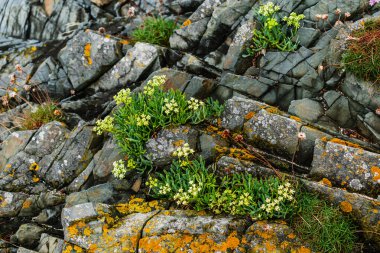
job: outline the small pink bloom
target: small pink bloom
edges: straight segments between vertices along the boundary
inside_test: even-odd
[[[300,139],[301,141],[306,139],[306,134],[303,132],[299,132],[297,138],[298,136],[299,141]]]

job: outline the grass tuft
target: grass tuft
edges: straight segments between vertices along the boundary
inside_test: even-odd
[[[43,125],[50,122],[55,121],[63,121],[63,116],[62,112],[55,104],[51,102],[46,102],[48,103],[41,104],[34,108],[34,109],[27,111],[21,116],[20,123],[21,129],[28,130],[38,129],[39,128]]]
[[[349,219],[349,218],[343,215],[338,208],[330,206],[323,200],[309,193],[302,193],[298,200],[299,213],[293,219],[291,223],[296,232],[299,234],[302,239],[309,243],[315,251],[322,252],[336,253],[343,252],[350,252],[353,250],[356,240],[354,224]]]
[[[380,85],[380,18],[376,18],[368,21],[364,23],[364,27],[354,32],[351,36],[352,37],[348,42],[348,48],[346,52],[342,55],[342,61],[343,65],[347,71],[351,72],[355,75],[364,80],[373,82]]]
[[[134,41],[150,43],[151,44],[155,44],[163,46],[169,46],[169,37],[173,34],[174,30],[178,28],[178,26],[175,21],[170,20],[166,20],[160,17],[149,17],[144,20],[142,25],[132,33],[132,37]]]

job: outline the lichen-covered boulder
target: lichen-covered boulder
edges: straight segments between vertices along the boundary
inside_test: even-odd
[[[297,151],[298,145],[298,133],[301,127],[300,123],[293,119],[287,118],[277,114],[269,112],[265,110],[261,110],[244,124],[244,134],[246,135],[249,142],[262,148],[285,156],[288,158],[292,158]]]
[[[367,151],[360,147],[356,144],[352,144],[336,138],[329,141],[325,139],[316,141],[314,156],[310,175],[314,178],[318,180],[325,178],[331,181],[333,186],[342,187],[354,192],[359,192],[371,196],[377,196],[380,192],[380,154]]]
[[[182,126],[178,127],[173,127],[164,129],[157,133],[157,137],[151,139],[147,142],[146,147],[147,151],[147,155],[151,160],[155,166],[161,166],[170,164],[175,158],[173,155],[173,152],[186,143],[188,143],[190,148],[195,151],[197,146],[198,140],[198,131],[190,127],[186,126]]]
[[[58,56],[58,58],[69,79],[75,90],[80,90],[84,88],[94,81],[111,68],[122,56],[121,45],[116,39],[103,36],[95,32],[89,31],[84,31],[79,33],[74,37],[68,41],[66,47],[61,50]]]
[[[224,128],[229,129],[233,131],[237,131],[242,129],[245,121],[250,119],[258,112],[267,105],[253,100],[237,97],[234,97],[226,101],[225,105],[225,109],[222,116],[221,126]]]

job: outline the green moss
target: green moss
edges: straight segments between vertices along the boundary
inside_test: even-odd
[[[295,215],[291,221],[291,224],[300,237],[312,246],[315,251],[322,252],[351,252],[354,247],[356,240],[354,224],[349,219],[349,218],[343,215],[338,208],[328,205],[325,201],[320,199],[314,195],[307,193],[302,193],[298,198],[298,206],[299,210],[298,215]]]
[[[369,81],[374,82],[379,85],[380,82],[380,18],[370,20],[362,24],[364,27],[352,33],[352,39],[348,40],[348,48],[346,52],[342,55],[342,62],[344,67],[347,71],[351,72],[360,78]]]
[[[163,46],[169,46],[169,39],[172,34],[174,30],[178,28],[178,25],[174,21],[170,20],[166,20],[162,18],[158,17],[150,17],[145,19],[142,25],[132,33],[132,37],[134,41],[152,43],[150,44],[155,44]]]

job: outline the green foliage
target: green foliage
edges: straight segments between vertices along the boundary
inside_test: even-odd
[[[293,212],[295,201],[294,197],[295,191],[289,182],[282,181],[275,177],[259,180],[253,177],[249,174],[235,174],[219,178],[212,172],[208,171],[202,158],[198,159],[185,164],[175,161],[168,170],[161,173],[157,173],[154,178],[149,178],[147,184],[151,189],[151,196],[158,198],[163,198],[175,201],[178,205],[191,206],[197,210],[210,210],[216,214],[224,213],[236,215],[249,215],[256,219],[279,218],[284,218]]]
[[[252,44],[247,49],[247,54],[243,56],[255,56],[259,52],[264,52],[268,49],[276,49],[282,51],[293,51],[297,49],[299,44],[295,37],[298,30],[300,26],[300,21],[304,18],[304,14],[298,15],[294,12],[287,16],[282,19],[282,21],[286,24],[282,25],[281,21],[277,16],[277,12],[280,10],[280,6],[275,5],[271,2],[269,2],[265,5],[261,5],[257,11],[255,12],[255,16],[258,22],[258,29],[254,29],[253,32]]]
[[[297,216],[295,216],[291,223],[294,228],[301,238],[307,242],[310,243],[313,249],[319,252],[352,252],[356,240],[355,233],[355,227],[349,219],[342,214],[338,208],[330,206],[324,201],[309,193],[303,193],[298,199],[298,204],[299,212]]]
[[[130,94],[129,89],[121,90],[114,98],[118,106],[112,116],[108,116],[103,120],[99,120],[94,130],[99,134],[103,132],[110,132],[116,140],[123,153],[127,155],[128,161],[126,166],[123,161],[119,161],[114,164],[114,175],[122,179],[128,170],[136,169],[141,172],[151,168],[151,160],[146,155],[145,144],[151,137],[155,131],[173,125],[182,125],[187,123],[194,124],[198,124],[214,116],[220,116],[224,108],[216,101],[209,99],[205,102],[192,98],[189,101],[181,91],[171,89],[168,91],[163,91],[162,86],[166,81],[166,76],[156,76],[146,84],[143,92]]]
[[[380,83],[380,18],[376,19],[370,20],[364,23],[362,28],[354,32],[350,38],[347,43],[347,50],[342,56],[342,61],[343,65],[346,70],[351,72],[357,76],[365,80],[374,82],[378,84]]]
[[[132,33],[132,37],[134,41],[145,42],[158,45],[165,46],[169,46],[169,39],[172,34],[174,30],[178,28],[178,25],[174,21],[170,20],[166,20],[160,17],[149,17],[144,20],[142,25]]]
[[[50,102],[46,102],[37,106],[31,110],[26,112],[22,115],[21,116],[21,120],[20,124],[22,129],[30,130],[37,129],[43,125],[50,122],[55,121],[63,121],[64,119],[62,112],[54,103]]]

